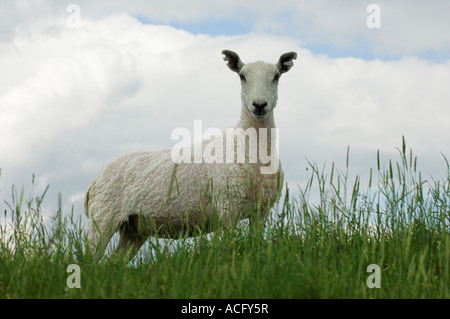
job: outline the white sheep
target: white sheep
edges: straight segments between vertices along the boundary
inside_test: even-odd
[[[273,147],[275,137],[264,129],[275,129],[273,109],[276,107],[278,83],[281,74],[287,72],[293,65],[293,61],[298,55],[294,52],[289,52],[282,55],[276,65],[259,61],[245,65],[234,51],[225,50],[221,52],[229,68],[240,75],[242,105],[241,116],[232,136],[227,135],[227,143],[223,143],[223,149],[215,148],[215,155],[223,153],[223,161],[203,161],[199,164],[189,160],[179,163],[175,160],[171,149],[153,152],[135,152],[119,156],[103,167],[93,180],[85,196],[85,213],[89,217],[88,228],[88,246],[98,257],[102,256],[107,245],[114,233],[119,231],[120,237],[116,252],[126,255],[131,259],[150,235],[157,233],[161,237],[170,237],[175,238],[181,234],[190,234],[200,226],[205,231],[213,231],[218,224],[226,224],[233,220],[256,217],[248,215],[257,211],[262,215],[254,219],[264,220],[267,213],[278,198],[282,181],[282,173],[277,154]],[[276,153],[271,155],[272,160],[276,160],[276,169],[263,174],[263,168],[268,167],[266,160],[249,161],[256,151],[250,149],[251,143],[245,143],[246,135],[250,141],[252,132],[256,133],[256,140],[260,151]],[[227,161],[226,157],[230,150],[226,145],[231,146],[233,162]],[[245,163],[236,160],[243,151],[245,152]],[[244,142],[246,149],[239,148],[239,139]],[[218,141],[225,141],[217,136]]]

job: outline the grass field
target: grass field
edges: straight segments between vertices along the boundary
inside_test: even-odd
[[[362,187],[359,178],[349,181],[348,167],[340,172],[333,166],[326,171],[311,163],[309,181],[304,185],[299,185],[300,195],[291,198],[288,190],[265,228],[249,230],[245,222],[212,234],[163,242],[154,238],[149,241],[148,253],[138,255],[130,265],[119,261],[94,262],[91,256],[84,253],[85,238],[84,225],[71,213],[58,211],[50,227],[43,222],[40,206],[45,194],[38,198],[26,198],[22,191],[14,191],[3,214],[6,222],[0,230],[0,298],[450,298],[450,171],[442,179],[425,181],[416,169],[416,159],[403,142],[398,159],[381,165],[378,156],[378,166],[371,175],[369,185]]]

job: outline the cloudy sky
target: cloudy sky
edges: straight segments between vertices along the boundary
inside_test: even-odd
[[[450,2],[445,0],[351,1],[326,0],[304,1],[208,1],[204,0],[176,1],[34,1],[1,1],[0,8],[0,208],[2,214],[7,207],[3,200],[11,201],[11,186],[24,187],[26,198],[31,192],[31,174],[35,174],[34,196],[38,196],[49,185],[45,206],[50,215],[56,211],[58,193],[62,194],[64,208],[67,213],[73,204],[75,214],[84,216],[82,200],[90,181],[103,164],[118,154],[135,150],[155,150],[172,147],[171,132],[179,126],[193,130],[194,120],[203,120],[203,130],[209,127],[225,128],[235,125],[240,113],[239,78],[226,67],[220,52],[225,48],[238,52],[244,62],[259,60],[274,62],[286,51],[299,52],[294,68],[281,77],[275,119],[280,131],[280,156],[290,187],[303,186],[307,173],[308,160],[330,168],[333,161],[338,168],[345,169],[346,146],[350,146],[350,165],[353,173],[366,177],[371,167],[376,169],[376,154],[379,149],[383,160],[396,159],[403,135],[419,159],[419,168],[428,176],[443,177],[445,165],[441,152],[450,158],[449,130],[450,126],[450,24]]]

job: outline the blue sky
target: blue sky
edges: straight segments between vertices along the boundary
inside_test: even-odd
[[[236,50],[245,62],[261,59],[274,63],[283,52],[297,51],[299,56],[290,72],[281,78],[276,122],[280,129],[280,154],[287,180],[294,189],[305,181],[308,161],[345,167],[346,150],[350,146],[352,173],[364,177],[376,164],[377,149],[385,160],[396,156],[403,135],[418,156],[424,175],[442,175],[446,168],[440,152],[449,157],[448,128],[450,124],[450,36],[449,1],[377,1],[381,9],[381,29],[368,29],[366,23],[368,1],[302,1],[298,0],[213,2],[204,0],[182,1],[77,1],[81,14],[81,27],[74,29],[68,27],[67,3],[50,0],[45,2],[27,1],[2,1],[0,5],[0,131],[0,212],[5,210],[4,200],[10,199],[11,185],[26,185],[25,194],[31,193],[31,175],[35,174],[35,195],[50,185],[46,205],[49,216],[56,210],[57,194],[61,192],[65,211],[70,211],[72,204],[76,214],[83,216],[83,196],[92,178],[105,163],[121,153],[137,150],[154,150],[172,147],[171,132],[177,127],[192,128],[194,120],[202,119],[205,127],[225,128],[234,125],[238,119],[240,106],[239,83],[225,65],[220,52],[224,49]]]

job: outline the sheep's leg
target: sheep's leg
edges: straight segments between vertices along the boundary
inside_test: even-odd
[[[266,218],[259,218],[253,217],[255,218],[250,218],[249,221],[250,232],[253,233],[258,230],[264,229],[266,225],[265,224]]]
[[[139,217],[135,215],[136,216],[131,216],[129,220],[121,226],[120,232],[120,236],[118,245],[116,249],[116,254],[130,260],[135,256],[148,237],[143,230],[139,228]]]
[[[111,223],[102,227],[102,223],[97,221],[93,218],[90,218],[88,225],[88,247],[91,253],[98,259],[100,259],[104,253],[108,244],[116,230]]]
[[[257,230],[265,229],[266,225],[266,220],[268,216],[268,212],[266,208],[264,207],[257,211],[257,214],[253,216],[250,216],[249,220],[249,224],[250,230],[253,233]]]

